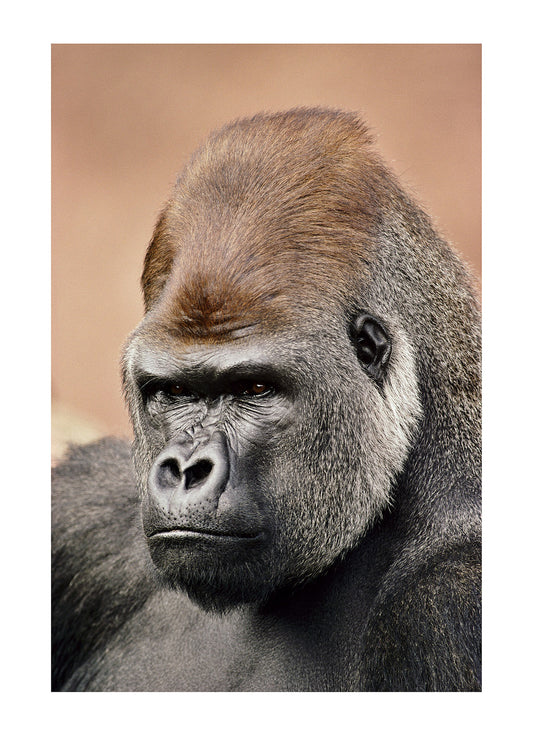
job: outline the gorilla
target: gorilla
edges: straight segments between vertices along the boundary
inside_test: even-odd
[[[134,444],[109,438],[71,450],[53,473],[53,690],[66,691],[480,691],[480,329],[478,308],[468,271],[375,153],[369,133],[357,115],[329,109],[297,109],[238,120],[214,133],[184,168],[158,221],[146,255],[142,279],[146,315],[125,344],[122,362],[123,386],[134,430]]]

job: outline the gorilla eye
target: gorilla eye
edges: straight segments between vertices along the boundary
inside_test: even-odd
[[[185,391],[182,385],[176,385],[172,384],[174,385],[170,385],[167,389],[168,394],[175,397],[183,395]]]
[[[177,399],[177,398],[190,399],[197,398],[197,395],[187,387],[178,383],[167,382],[161,386],[161,395],[168,400]]]
[[[269,389],[266,385],[259,383],[253,383],[250,388],[250,392],[254,394],[255,395],[259,395],[263,394],[269,390]]]
[[[192,397],[192,393],[189,389],[178,383],[171,382],[173,381],[156,378],[149,378],[139,385],[142,396],[145,404],[159,404],[171,401],[178,398],[183,398]]]
[[[265,383],[245,380],[243,380],[236,383],[232,386],[232,391],[235,395],[254,396],[262,396],[270,394],[273,392],[273,388],[269,385]]]

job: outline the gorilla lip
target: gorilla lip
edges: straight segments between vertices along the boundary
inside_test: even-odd
[[[174,529],[156,532],[148,536],[148,541],[168,541],[184,539],[186,538],[218,540],[228,541],[232,540],[239,541],[251,541],[249,542],[259,541],[265,537],[264,532],[252,533],[248,534],[244,533],[218,532],[212,530],[181,528]]]

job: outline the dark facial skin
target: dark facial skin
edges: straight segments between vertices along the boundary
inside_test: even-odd
[[[138,368],[137,381],[143,402],[146,420],[165,443],[149,472],[147,493],[143,505],[143,523],[153,561],[171,584],[183,586],[194,594],[198,590],[209,602],[209,584],[224,574],[247,570],[244,564],[252,567],[253,574],[242,582],[234,576],[225,579],[240,585],[236,595],[226,595],[226,601],[241,600],[248,593],[251,599],[261,588],[259,571],[264,569],[274,533],[271,511],[261,484],[261,475],[252,471],[268,463],[269,455],[278,443],[278,432],[289,429],[294,408],[293,388],[285,372],[259,360],[256,352],[241,348],[234,352],[213,348],[192,348],[174,361],[163,356],[158,365],[164,367],[156,372]],[[144,363],[141,354],[138,364]]]

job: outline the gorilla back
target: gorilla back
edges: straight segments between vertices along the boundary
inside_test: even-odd
[[[373,152],[370,136],[355,115],[330,110],[297,109],[238,121],[214,134],[184,169],[157,224],[146,258],[142,278],[146,315],[125,346],[122,365],[124,388],[134,429],[133,449],[110,439],[73,451],[54,472],[54,690],[107,690],[464,691],[480,689],[480,336],[477,306],[465,268]]]

